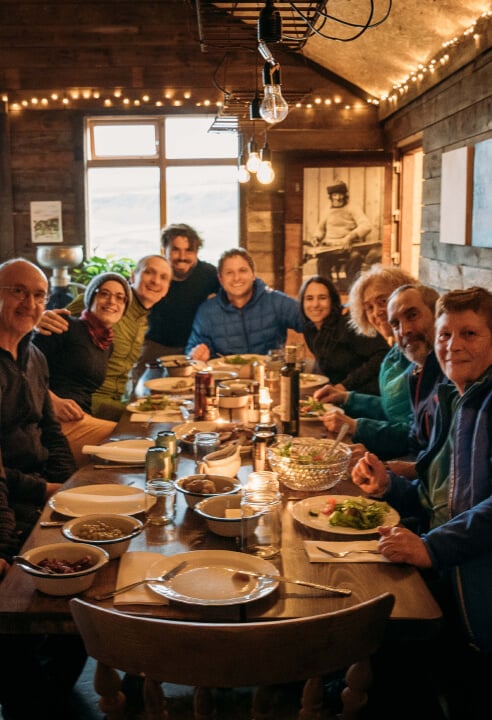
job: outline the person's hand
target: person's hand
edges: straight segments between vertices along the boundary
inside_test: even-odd
[[[387,469],[383,462],[377,456],[367,451],[362,458],[357,463],[352,471],[352,482],[368,495],[381,496],[387,491],[389,484],[389,479]]]
[[[42,335],[60,334],[68,330],[68,323],[65,317],[71,315],[70,311],[65,308],[59,308],[61,309],[47,310],[44,311],[35,329]]]
[[[206,362],[210,359],[210,350],[206,344],[202,343],[193,348],[189,354],[192,359],[195,360]]]
[[[54,393],[50,391],[50,395],[55,415],[59,422],[73,422],[81,420],[84,416],[84,412],[75,400],[67,398],[61,398]]]
[[[367,451],[367,448],[361,443],[348,444],[351,451],[351,456],[348,469],[350,474],[357,463],[364,455]]]
[[[10,566],[6,559],[0,558],[0,580],[4,578],[9,570]]]
[[[321,418],[321,420],[326,429],[332,433],[337,434],[343,425],[347,423],[349,427],[347,435],[351,436],[355,433],[357,426],[357,420],[345,415],[340,409],[336,409],[328,410]]]
[[[314,392],[313,395],[314,400],[328,403],[339,404],[343,404],[348,398],[348,392],[345,390],[340,390],[341,386],[339,385],[326,384]]]
[[[62,487],[62,483],[58,483],[46,482],[45,501],[46,502],[53,495]]]
[[[377,528],[381,536],[378,544],[378,548],[385,557],[394,562],[408,563],[420,568],[428,568],[432,566],[432,562],[424,542],[420,537],[406,528],[396,526],[394,527],[381,526]]]

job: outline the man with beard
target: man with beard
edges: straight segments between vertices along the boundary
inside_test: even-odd
[[[220,287],[216,269],[212,264],[198,259],[198,252],[203,245],[203,241],[195,230],[188,224],[170,224],[164,228],[161,235],[162,252],[171,264],[173,275],[168,294],[152,308],[149,318],[149,325],[138,363],[136,374],[143,372],[146,363],[151,362],[164,355],[183,354],[191,329],[197,307],[211,295],[216,293]]]

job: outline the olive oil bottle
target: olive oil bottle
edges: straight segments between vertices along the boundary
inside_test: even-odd
[[[282,432],[293,436],[297,436],[299,432],[299,419],[300,373],[296,366],[296,346],[289,345],[285,347],[285,365],[281,368],[280,379],[280,416],[282,428]]]

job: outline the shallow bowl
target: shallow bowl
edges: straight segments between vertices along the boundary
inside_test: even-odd
[[[93,584],[96,574],[103,566],[109,562],[109,555],[103,548],[88,544],[83,544],[64,542],[40,546],[24,552],[21,557],[38,564],[44,559],[74,562],[86,556],[90,558],[92,565],[86,569],[78,572],[63,574],[48,574],[22,566],[18,566],[33,578],[36,588],[47,595],[62,596],[73,595],[85,591]]]
[[[223,381],[218,384],[218,403],[219,407],[228,408],[235,408],[244,407],[247,405],[249,396],[250,395],[248,382],[232,379],[229,381]]]
[[[238,480],[226,476],[205,474],[198,474],[183,477],[175,482],[176,489],[183,494],[189,507],[193,508],[198,502],[204,499],[216,496],[231,495],[238,493],[241,489],[241,484]],[[183,486],[195,481],[197,485],[205,480],[209,480],[215,484],[215,492],[200,492],[199,490],[189,489]]]
[[[127,550],[132,538],[140,534],[144,528],[143,523],[135,517],[116,514],[91,514],[75,518],[67,522],[62,528],[63,535],[68,539],[77,543],[88,543],[105,549],[111,559],[119,557]],[[117,537],[102,537],[98,523],[123,532]]]
[[[165,367],[170,377],[184,377],[192,375],[196,369],[193,363],[187,355],[170,355],[160,357],[159,361],[162,367]]]
[[[346,476],[351,456],[351,450],[348,445],[340,443],[334,451],[333,457],[329,457],[334,440],[305,437],[299,437],[282,444],[269,447],[267,451],[268,461],[272,470],[278,473],[279,480],[290,489],[304,491],[320,491],[330,489]],[[287,445],[298,455],[304,456],[306,460],[283,454]],[[311,461],[307,458],[316,457],[316,461]]]
[[[237,537],[241,536],[242,530],[242,521],[240,504],[241,502],[241,494],[225,496],[217,496],[202,500],[196,504],[194,510],[206,520],[209,530],[218,535],[228,537]],[[250,524],[256,525],[257,518],[252,512],[250,508],[246,507],[245,511],[252,517],[246,521]],[[234,517],[226,517],[226,510],[233,510]],[[252,531],[248,528],[248,534]]]

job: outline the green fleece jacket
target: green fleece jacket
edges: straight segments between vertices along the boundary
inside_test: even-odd
[[[374,453],[383,460],[405,456],[408,452],[409,440],[409,432],[413,416],[407,373],[410,363],[401,352],[396,344],[385,356],[380,367],[379,377],[380,397],[351,391],[343,407],[346,414],[357,419],[357,429],[351,440],[355,443],[363,443],[369,451]]]

